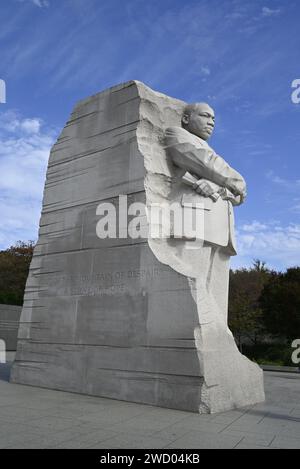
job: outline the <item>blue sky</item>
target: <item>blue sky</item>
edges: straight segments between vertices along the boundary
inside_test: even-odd
[[[232,260],[233,267],[250,265],[253,258],[264,259],[270,267],[281,269],[300,264],[300,182],[299,169],[300,141],[300,105],[291,101],[291,82],[300,77],[300,37],[299,32],[300,2],[296,0],[48,0],[0,0],[1,29],[0,34],[0,78],[5,80],[7,88],[7,103],[0,106],[0,250],[19,240],[36,239],[46,167],[50,148],[69,115],[76,101],[116,84],[132,79],[140,80],[154,89],[189,102],[208,101],[216,111],[216,131],[210,142],[214,149],[245,176],[248,184],[248,199],[242,207],[236,209],[236,224],[240,254]]]

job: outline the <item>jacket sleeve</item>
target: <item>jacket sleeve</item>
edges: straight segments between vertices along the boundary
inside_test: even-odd
[[[167,153],[169,154],[174,164],[200,177],[205,178],[223,187],[227,188],[235,194],[239,195],[245,191],[246,185],[244,178],[235,170],[229,166],[227,162],[221,157],[215,153],[212,149],[194,145],[193,143],[188,141],[182,143],[182,138],[178,138],[172,129],[167,129],[165,140]]]

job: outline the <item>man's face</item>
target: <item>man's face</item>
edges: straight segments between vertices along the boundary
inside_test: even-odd
[[[198,104],[195,108],[190,115],[183,116],[183,123],[185,124],[185,128],[190,132],[196,135],[204,140],[208,140],[212,134],[214,129],[215,121],[215,117],[214,112],[212,108],[206,104]]]

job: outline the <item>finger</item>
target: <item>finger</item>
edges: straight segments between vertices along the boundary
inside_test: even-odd
[[[214,192],[214,191],[211,187],[207,185],[205,189],[206,194],[209,195],[213,194]]]
[[[204,191],[208,191],[209,190],[209,186],[206,184],[205,183],[202,187],[202,188]]]
[[[206,196],[206,194],[204,190],[202,188],[198,187],[197,191],[196,191],[198,194]]]
[[[198,193],[205,197],[209,197],[210,195],[210,193],[206,190],[201,189]]]

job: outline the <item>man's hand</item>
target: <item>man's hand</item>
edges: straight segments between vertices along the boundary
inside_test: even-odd
[[[246,197],[246,190],[240,195],[235,195],[230,191],[226,188],[222,188],[221,192],[220,190],[220,195],[223,200],[227,200],[231,202],[233,206],[241,205],[244,201]]]
[[[239,196],[244,200],[247,194],[246,191],[246,184],[243,178],[240,178],[242,179],[238,181],[236,180],[230,180],[228,184],[229,188],[234,195]]]
[[[193,189],[199,194],[205,197],[211,197],[215,199],[216,200],[217,198],[215,185],[214,184],[212,185],[209,180],[203,179],[199,180],[193,184]],[[216,195],[216,198],[213,196]]]

